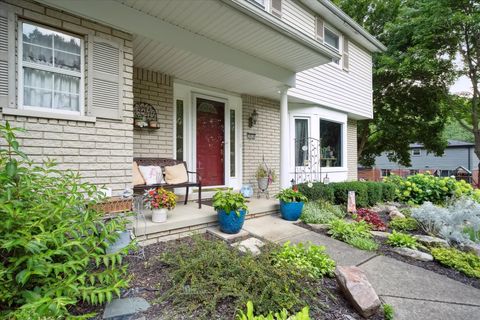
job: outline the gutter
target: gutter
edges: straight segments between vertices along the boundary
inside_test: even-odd
[[[333,50],[322,44],[298,30],[295,29],[263,9],[258,7],[243,0],[219,0],[236,9],[259,22],[286,36],[304,46],[328,58],[328,60],[335,58],[340,59],[341,55]]]

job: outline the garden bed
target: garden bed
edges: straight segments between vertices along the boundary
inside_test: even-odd
[[[175,285],[170,279],[169,275],[171,271],[168,265],[156,259],[164,254],[174,252],[182,245],[194,246],[195,241],[191,236],[182,239],[150,245],[144,248],[145,260],[134,256],[128,256],[125,261],[129,264],[128,273],[132,277],[129,288],[122,293],[122,298],[131,297],[141,297],[147,300],[151,305],[150,309],[142,314],[148,319],[234,319],[237,309],[235,301],[231,298],[224,299],[217,305],[212,315],[204,316],[201,311],[186,312],[185,305],[179,307],[179,303],[170,298],[163,301],[158,298],[168,294]],[[310,319],[362,319],[343,296],[334,278],[326,277],[322,279],[311,279],[305,278],[305,286],[317,288],[313,300],[305,301],[305,305],[310,305]],[[89,307],[89,309],[81,308],[83,312],[92,311],[100,312],[95,319],[101,319],[101,309]],[[376,320],[384,318],[380,310],[378,314],[370,318]],[[200,237],[213,241],[207,234]],[[196,294],[192,292],[185,292],[185,295]],[[175,297],[181,299],[183,297]]]

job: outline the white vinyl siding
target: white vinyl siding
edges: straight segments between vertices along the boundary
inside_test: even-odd
[[[336,65],[332,63],[324,65],[298,73],[296,77],[296,87],[289,90],[289,95],[295,97],[307,100],[354,115],[358,118],[369,118],[373,117],[372,102],[372,59],[369,53],[349,40],[349,72],[345,72]]]
[[[292,0],[282,0],[282,20],[291,25],[305,34],[313,38],[314,38],[315,34],[315,17],[314,15]]]
[[[117,119],[121,119],[122,115],[122,81],[123,53],[121,47],[118,43],[95,37],[89,44],[89,74],[89,97],[88,114],[94,116],[101,118]]]

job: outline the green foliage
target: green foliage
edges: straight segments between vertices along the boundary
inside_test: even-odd
[[[321,278],[324,276],[332,276],[335,269],[335,263],[328,255],[325,251],[325,247],[311,244],[303,245],[305,244],[300,243],[296,245],[291,245],[290,242],[286,242],[281,249],[276,255],[277,264],[282,266],[290,264],[299,269],[313,278]]]
[[[413,231],[418,230],[419,225],[418,224],[417,220],[413,218],[397,218],[390,221],[389,226],[391,229],[399,231]]]
[[[435,260],[439,261],[443,265],[453,268],[465,274],[470,277],[480,278],[480,257],[473,253],[468,252],[463,252],[453,248],[432,248],[431,253]]]
[[[250,300],[255,302],[258,314],[267,314],[273,310],[281,310],[285,308],[288,312],[293,312],[313,303],[319,284],[306,273],[289,264],[279,267],[276,263],[276,257],[279,249],[269,245],[263,246],[261,255],[255,256],[248,254],[242,254],[237,250],[230,247],[224,241],[208,240],[200,236],[195,236],[192,243],[183,243],[175,246],[175,250],[169,251],[158,258],[160,262],[168,267],[168,281],[174,284],[164,293],[160,300],[168,300],[180,311],[190,315],[196,314],[196,319],[211,319],[212,315],[225,300],[232,301],[237,308],[241,308]],[[314,304],[318,307],[318,302]]]
[[[480,230],[475,230],[473,226],[468,226],[463,229],[463,233],[467,235],[470,240],[470,241],[478,243],[480,243]]]
[[[328,232],[333,238],[343,241],[363,250],[368,250],[370,251],[375,250],[379,247],[372,238],[374,238],[370,232],[371,228],[365,221],[355,222],[348,222],[341,219],[337,219],[330,222],[330,228]]]
[[[412,249],[416,249],[418,246],[416,239],[412,236],[408,234],[397,232],[395,230],[388,236],[387,243],[390,245],[396,247],[404,247]]]
[[[310,320],[309,311],[309,306],[304,307],[301,311],[294,315],[290,316],[286,309],[284,309],[280,312],[276,312],[274,315],[271,311],[267,316],[259,315],[254,315],[254,309],[252,301],[247,301],[247,313],[245,314],[241,310],[237,316],[237,320]]]
[[[472,132],[467,131],[455,120],[450,120],[446,125],[443,133],[444,139],[456,140],[470,142],[474,142],[474,136]]]
[[[106,248],[118,238],[117,230],[125,230],[126,220],[122,218],[105,221],[94,205],[102,199],[95,186],[81,182],[77,173],[57,171],[51,161],[41,166],[33,164],[20,149],[19,145],[15,138],[15,130],[7,122],[5,126],[0,126],[0,134],[8,143],[7,148],[0,148],[0,213],[2,220],[0,227],[0,253],[2,257],[0,267],[0,317],[21,319],[42,318],[69,318],[71,308],[81,301],[91,304],[101,304],[111,300],[114,295],[119,295],[121,289],[127,287],[126,267],[122,265],[122,258],[129,248],[117,253],[106,254]]]
[[[386,181],[393,183],[397,186],[396,191],[396,195],[398,200],[411,204],[422,204],[427,201],[436,204],[443,204],[452,197],[470,196],[474,196],[476,192],[471,185],[462,180],[458,181],[456,179],[449,177],[437,177],[432,175],[427,172],[414,175],[404,178],[394,175],[385,178]]]
[[[341,207],[322,200],[320,200],[313,202],[307,202],[304,206],[302,214],[300,218],[304,223],[313,224],[325,224],[329,223],[333,219],[343,218],[346,214]]]
[[[275,197],[281,201],[289,203],[290,202],[306,202],[308,199],[302,193],[297,190],[299,189],[288,188],[284,188],[286,189],[281,190]]]
[[[319,182],[311,183],[306,183],[298,185],[298,188],[310,201],[321,200],[334,203],[338,205],[346,205],[348,201],[348,191],[355,191],[356,195],[356,203],[358,207],[364,207],[373,206],[379,202],[394,201],[395,190],[395,186],[381,182],[351,181],[349,182],[343,182],[331,183],[327,185]]]
[[[394,310],[392,306],[388,304],[383,304],[382,306],[384,315],[384,319],[387,320],[394,320]]]
[[[215,210],[219,211],[220,210],[224,210],[228,214],[233,211],[240,217],[240,210],[247,210],[247,207],[245,198],[242,194],[238,192],[233,192],[231,189],[226,191],[217,191],[212,198],[213,202],[213,206]]]

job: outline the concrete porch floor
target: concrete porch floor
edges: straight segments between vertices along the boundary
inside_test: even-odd
[[[206,228],[217,224],[217,214],[212,206],[203,204],[200,210],[197,202],[188,202],[188,204],[178,203],[176,208],[168,213],[167,221],[162,223],[154,223],[151,219],[151,214],[137,214],[132,219],[132,223],[133,231],[138,240],[145,244],[156,243],[152,239],[170,240],[186,236],[195,232],[204,232]],[[246,219],[250,219],[256,217],[278,212],[279,208],[278,200],[272,199],[265,199],[249,198],[247,205],[249,210]]]

